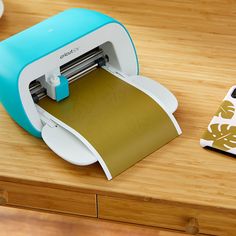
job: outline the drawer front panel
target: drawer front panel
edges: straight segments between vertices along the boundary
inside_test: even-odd
[[[204,234],[223,235],[236,235],[236,212],[232,213],[220,211],[214,211],[206,209],[193,208],[186,206],[176,205],[159,202],[140,201],[136,200],[103,196],[98,196],[98,217],[104,219],[108,219],[120,221],[127,222],[142,224],[161,227],[171,229],[185,231],[188,226],[191,219],[196,219],[198,223],[199,232]]]
[[[48,188],[46,187],[38,187],[29,185],[19,184],[7,182],[0,181],[0,189],[6,193],[7,193],[7,205],[23,207],[46,210],[65,213],[75,214],[88,216],[97,217],[96,199],[96,195],[65,190]]]

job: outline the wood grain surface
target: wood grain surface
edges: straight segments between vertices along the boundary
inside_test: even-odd
[[[45,0],[34,1],[30,0],[21,1],[5,0],[6,10],[4,17],[0,21],[0,39],[2,40],[63,10],[73,7],[80,7],[92,9],[108,14],[126,25],[136,45],[140,63],[141,74],[158,81],[171,90],[176,96],[179,102],[179,107],[175,115],[183,131],[182,135],[140,162],[111,181],[107,181],[99,165],[97,164],[85,167],[78,167],[65,162],[50,151],[42,141],[29,135],[11,120],[2,107],[0,109],[0,180],[31,185],[51,187],[112,196],[153,201],[162,201],[218,211],[227,211],[235,218],[236,210],[236,159],[219,153],[204,149],[199,146],[199,139],[229,88],[236,83],[236,1],[228,0],[181,0],[177,1],[167,0],[128,0],[99,1],[93,0],[65,0],[61,1]]]
[[[91,235],[94,236],[116,236],[120,235],[125,236],[183,236],[186,234],[165,231],[151,227],[137,226],[130,224],[118,223],[87,218],[83,218],[81,217],[77,218],[63,215],[58,215],[41,212],[34,212],[27,210],[8,208],[4,207],[0,207],[0,236],[33,236],[66,236],[64,235],[77,236]]]

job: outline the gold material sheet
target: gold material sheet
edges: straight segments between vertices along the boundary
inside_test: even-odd
[[[149,96],[103,69],[97,69],[74,82],[70,86],[70,96],[59,103],[47,97],[41,100],[38,105],[54,116],[62,121],[77,131],[89,141],[102,157],[110,172],[113,177],[119,174],[159,148],[177,136],[178,134],[175,127],[170,119],[163,109],[153,100]]]

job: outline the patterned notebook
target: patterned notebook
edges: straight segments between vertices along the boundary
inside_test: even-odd
[[[200,141],[201,146],[206,147],[206,146],[214,148],[232,154],[236,154],[236,111],[235,113],[236,107],[236,86],[230,87],[230,89],[213,118],[208,126],[207,130]]]

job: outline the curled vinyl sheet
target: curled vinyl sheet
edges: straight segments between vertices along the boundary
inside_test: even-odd
[[[99,155],[98,160],[103,168],[108,179],[115,177],[142,159],[170,141],[179,135],[177,128],[170,117],[161,106],[155,102],[152,98],[140,90],[120,79],[114,75],[103,69],[99,68],[77,80],[70,85],[70,96],[61,102],[57,102],[47,97],[40,100],[38,105],[53,116],[72,128],[82,136],[89,142]]]

